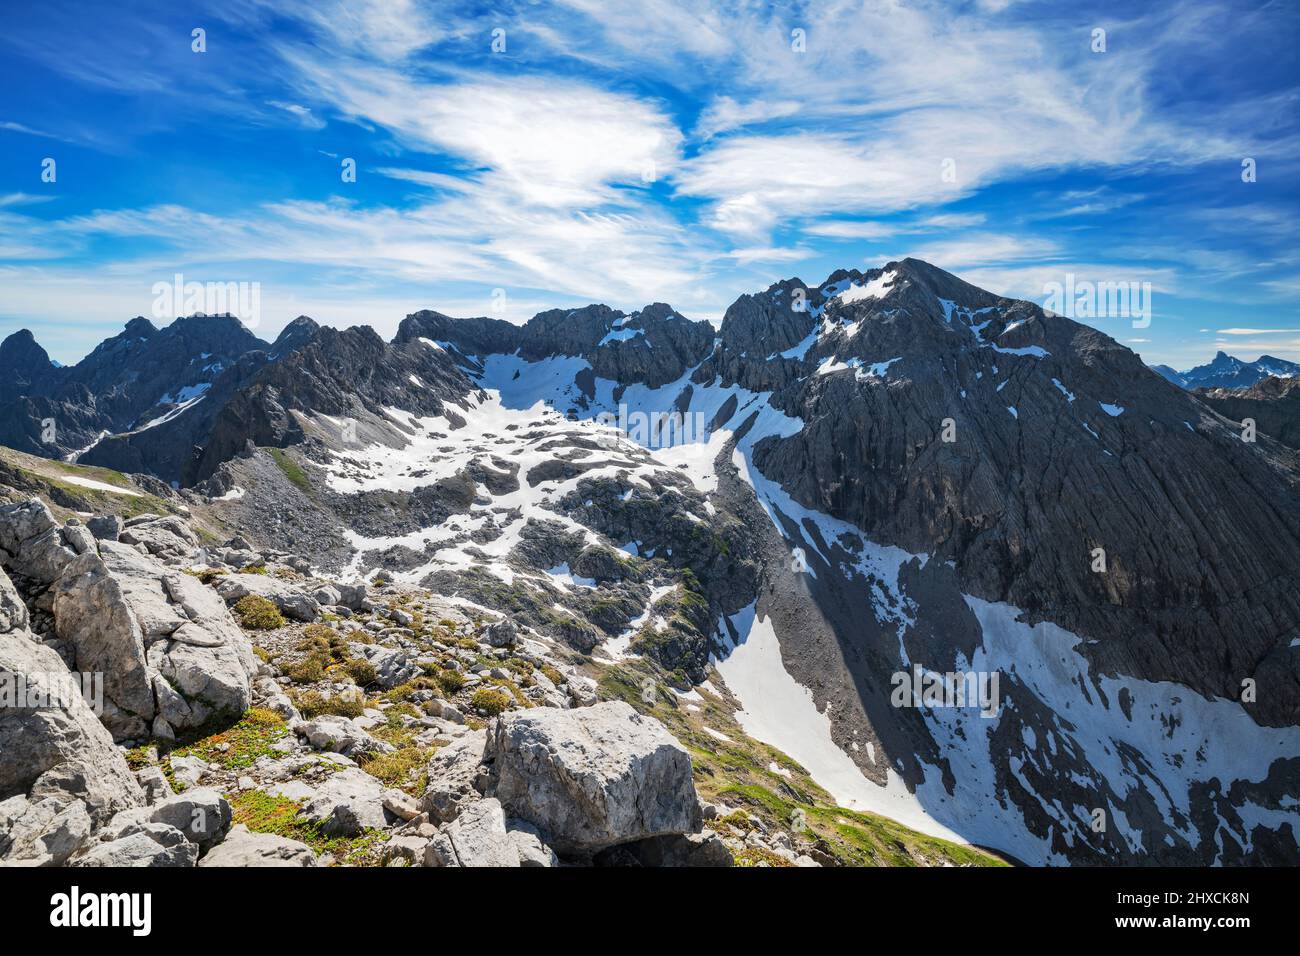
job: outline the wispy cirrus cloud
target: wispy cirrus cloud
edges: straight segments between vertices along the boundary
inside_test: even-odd
[[[542,87],[528,78],[483,78],[464,82],[424,83],[385,67],[354,63],[325,64],[298,51],[284,51],[285,58],[299,69],[304,91],[327,99],[334,109],[351,118],[377,124],[394,133],[408,148],[453,156],[465,164],[464,176],[490,184],[525,203],[574,207],[615,200],[611,186],[639,187],[670,169],[676,160],[682,136],[668,118],[649,101],[570,81],[553,81]]]
[[[1276,328],[1270,329],[1248,328],[1226,328],[1216,330],[1216,334],[1223,335],[1249,336],[1256,335],[1291,333],[1300,333],[1300,328]]]

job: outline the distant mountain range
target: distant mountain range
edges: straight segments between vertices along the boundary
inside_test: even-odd
[[[1180,387],[1191,390],[1197,388],[1248,388],[1270,376],[1285,378],[1300,376],[1300,364],[1263,354],[1255,362],[1245,362],[1220,350],[1209,363],[1183,371],[1178,371],[1166,365],[1151,365],[1152,370]]]

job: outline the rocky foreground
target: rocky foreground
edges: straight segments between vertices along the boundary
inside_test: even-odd
[[[283,553],[256,551],[240,538],[209,547],[179,514],[57,518],[39,497],[0,506],[0,691],[7,695],[0,717],[0,864],[35,866],[295,866],[820,865],[841,862],[797,813],[788,829],[772,827],[771,816],[702,800],[694,784],[692,754],[661,722],[621,700],[603,700],[597,680],[504,618],[382,581],[345,585],[313,577],[305,561]],[[73,674],[103,675],[77,695],[65,691]],[[992,862],[981,854],[952,847],[961,862]]]

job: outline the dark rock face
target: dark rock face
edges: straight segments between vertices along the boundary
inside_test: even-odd
[[[206,479],[223,462],[237,455],[249,441],[258,446],[283,447],[301,442],[305,436],[295,411],[345,418],[393,407],[423,415],[438,415],[444,411],[444,403],[460,400],[474,388],[443,350],[429,347],[416,339],[389,346],[370,327],[354,327],[343,331],[319,327],[308,343],[263,368],[224,405],[214,422],[205,447],[193,473],[194,480]]]
[[[676,380],[704,359],[712,347],[715,332],[707,322],[687,320],[665,303],[654,303],[630,315],[603,305],[590,305],[576,310],[556,309],[539,313],[521,327],[490,318],[453,319],[436,312],[424,311],[409,315],[400,326],[394,342],[403,343],[425,338],[451,348],[456,356],[476,368],[475,358],[516,353],[530,362],[558,356],[582,357],[590,363],[593,375],[623,384],[644,383],[654,387]]]
[[[499,319],[483,318],[452,318],[434,311],[424,310],[407,316],[400,325],[394,341],[400,344],[423,338],[452,345],[464,356],[483,356],[491,354],[508,354],[520,347],[522,340],[521,327]]]
[[[281,332],[272,345],[268,356],[273,360],[279,359],[309,344],[315,337],[320,328],[319,324],[309,317],[305,316],[299,316],[287,325]]]
[[[193,316],[182,318],[161,330],[144,318],[132,319],[121,333],[103,342],[77,365],[67,368],[41,367],[37,353],[20,341],[9,346],[10,360],[36,361],[38,371],[21,385],[15,378],[0,396],[0,443],[42,456],[61,457],[89,448],[104,434],[130,431],[162,417],[201,392],[244,354],[266,346],[231,316]],[[46,442],[43,421],[54,421],[52,440]]]
[[[0,401],[8,401],[26,394],[51,378],[57,370],[42,347],[37,343],[29,330],[23,329],[7,337],[0,344]]]
[[[1237,699],[1245,677],[1260,683],[1259,700],[1249,708],[1258,721],[1282,726],[1300,721],[1300,687],[1286,662],[1271,662],[1300,627],[1300,511],[1286,467],[1295,454],[1272,443],[1248,444],[1204,405],[1152,374],[1135,355],[1099,332],[1025,303],[998,299],[924,263],[909,260],[830,282],[831,287],[867,286],[892,274],[887,293],[875,298],[830,300],[819,315],[821,333],[802,359],[802,375],[775,392],[772,401],[806,424],[792,437],[765,441],[755,449],[757,466],[803,504],[853,523],[877,541],[956,562],[964,592],[1008,603],[1099,641],[1087,650],[1101,670],[1185,683],[1203,693]],[[732,355],[724,327],[723,350],[695,376],[754,381],[747,358]],[[1106,572],[1089,572],[1096,548],[1105,549]],[[770,344],[784,344],[794,332],[784,332]]]
[[[80,463],[108,467],[127,473],[153,474],[165,481],[188,486],[197,480],[198,468],[214,424],[226,406],[267,362],[267,353],[256,350],[244,354],[218,375],[200,401],[155,425],[106,436],[77,458]]]
[[[655,303],[629,315],[598,304],[575,310],[552,310],[540,313],[523,326],[521,336],[521,356],[533,361],[557,355],[580,356],[589,362],[595,375],[621,384],[642,383],[654,388],[675,380],[706,357],[712,348],[714,333],[709,323],[691,321],[680,316],[667,304]]]
[[[1248,388],[1227,388],[1199,389],[1195,392],[1200,400],[1231,421],[1241,422],[1248,418],[1254,419],[1259,433],[1272,438],[1291,448],[1300,448],[1300,377],[1268,377]]]
[[[306,437],[294,413],[302,410],[346,417],[394,406],[436,415],[445,400],[461,398],[471,386],[448,356],[417,341],[388,345],[367,327],[341,331],[321,327],[308,317],[300,317],[286,327],[272,346],[233,330],[234,319],[184,319],[159,333],[143,320],[135,320],[124,334],[104,344],[72,371],[86,379],[73,385],[81,391],[55,408],[45,399],[22,399],[33,407],[25,420],[37,423],[48,413],[60,422],[75,421],[74,436],[89,434],[94,446],[78,455],[81,462],[148,474],[187,486],[211,477],[218,465],[240,453],[248,443],[281,447],[300,442]],[[111,385],[106,399],[93,392],[113,361],[121,361],[134,391],[152,395],[163,382],[196,379],[184,391],[169,391],[158,405],[122,427],[123,416],[103,416],[104,403],[118,396]],[[217,358],[213,343],[194,334],[211,323],[230,338]],[[162,364],[147,373],[160,383],[144,387],[141,367],[154,362]],[[112,432],[95,441],[94,427]],[[196,357],[185,364],[183,356],[197,349]],[[131,349],[148,349],[136,358]]]

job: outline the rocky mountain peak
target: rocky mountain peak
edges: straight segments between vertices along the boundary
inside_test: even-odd
[[[510,353],[519,348],[522,334],[521,327],[503,320],[483,317],[465,318],[453,318],[434,310],[422,310],[408,315],[400,324],[394,342],[400,344],[421,339],[452,346],[461,356],[480,356],[495,352]]]
[[[29,330],[23,329],[6,337],[0,344],[0,401],[13,398],[25,393],[39,383],[49,380],[59,373],[57,368]]]
[[[304,346],[313,339],[321,327],[316,321],[307,316],[303,315],[296,318],[282,329],[272,345],[270,353],[271,358],[278,359]]]
[[[212,315],[198,314],[181,317],[157,332],[155,338],[159,341],[177,341],[184,347],[214,354],[221,354],[232,359],[247,351],[266,348],[267,343],[260,339],[238,318],[228,313]]]
[[[35,373],[51,364],[48,354],[37,342],[31,331],[27,329],[22,329],[6,337],[0,344],[0,370],[7,374],[12,372],[27,373]]]
[[[137,316],[127,322],[121,335],[134,337],[147,338],[152,336],[158,332],[158,328],[149,320],[141,316]]]

